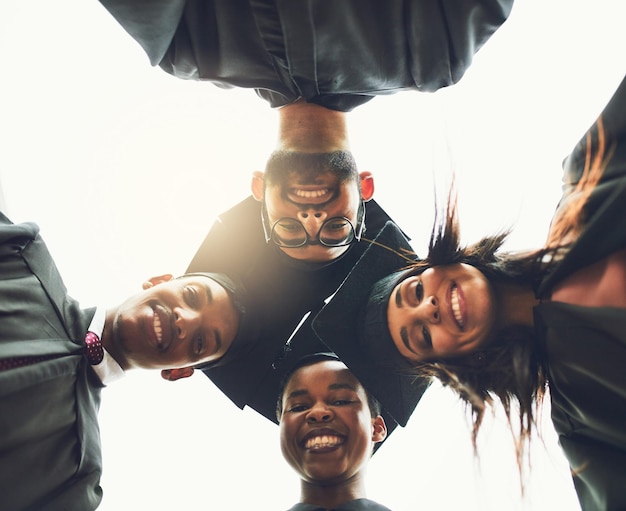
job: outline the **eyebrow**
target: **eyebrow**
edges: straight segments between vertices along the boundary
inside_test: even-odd
[[[212,304],[213,300],[213,296],[211,288],[208,282],[204,281],[202,285],[205,289],[207,298],[207,302],[208,304]]]
[[[408,330],[405,325],[400,328],[400,336],[404,345],[410,352],[415,354],[419,356],[421,354],[415,351],[411,346],[409,342]],[[400,290],[401,292],[402,282],[398,287],[398,288],[395,294],[395,301],[397,308],[402,308],[403,304],[401,295]]]
[[[417,351],[410,345],[409,340],[407,328],[404,325],[400,330],[400,335],[403,343],[406,348],[412,353],[419,356],[422,356],[423,354]]]
[[[308,391],[303,389],[299,390],[297,390],[293,391],[286,396],[286,399],[290,399],[296,397],[297,397],[308,394]]]
[[[218,329],[214,329],[213,331],[216,347],[215,353],[221,352],[223,342],[222,339],[221,334]],[[207,283],[205,279],[200,285],[205,289],[207,301],[207,304],[210,305],[213,303],[213,296],[211,288],[208,282]],[[208,277],[205,278],[212,280]]]
[[[400,330],[400,335],[404,345],[408,349],[413,352],[413,351],[409,344],[408,333],[407,328],[403,325]]]
[[[347,389],[356,392],[356,390],[352,385],[345,383],[334,383],[336,384],[332,384],[329,386],[329,390],[336,390]]]
[[[358,391],[351,385],[346,383],[335,383],[328,386],[328,390],[336,390],[347,389],[356,392]],[[287,400],[304,395],[309,394],[308,390],[304,389],[299,389],[291,392],[286,396]]]
[[[396,307],[400,308],[403,306],[402,302],[402,298],[400,293],[401,287],[401,285],[400,285],[397,290],[395,296]]]
[[[214,335],[216,346],[216,353],[221,351],[222,345],[222,339],[219,330],[215,329],[214,330]]]

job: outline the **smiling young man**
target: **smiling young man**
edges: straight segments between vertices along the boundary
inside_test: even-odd
[[[205,364],[221,358],[229,349],[238,330],[239,312],[235,309],[231,294],[234,288],[229,279],[219,274],[191,274],[174,279],[171,274],[151,278],[143,284],[143,292],[134,295],[118,306],[107,310],[102,339],[103,345],[124,371],[135,367],[163,369],[162,374],[166,379],[176,379],[193,374],[193,366]]]
[[[243,290],[230,279],[220,274],[193,274],[174,279],[168,274],[145,282],[143,290],[112,309],[83,309],[70,297],[36,225],[32,223],[13,224],[0,212],[0,459],[0,492],[3,510],[66,510],[87,511],[96,509],[103,496],[99,483],[102,469],[98,415],[102,388],[133,368],[161,369],[163,378],[173,380],[190,376],[197,366],[221,363],[240,348],[240,335],[246,328],[246,317],[242,312]]]
[[[384,419],[380,414],[380,406],[342,362],[333,353],[318,353],[302,358],[286,379],[278,400],[277,414],[280,424],[281,449],[285,459],[301,478],[301,491],[300,502],[289,511],[337,510],[352,511],[364,510],[377,511],[390,511],[386,507],[366,498],[365,481],[365,471],[375,445],[385,439],[387,431]]]

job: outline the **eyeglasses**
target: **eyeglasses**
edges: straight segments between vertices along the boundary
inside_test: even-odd
[[[269,217],[263,200],[261,214],[266,243],[271,241],[279,247],[288,248],[297,248],[307,245],[320,244],[327,247],[337,247],[349,245],[354,241],[360,241],[365,225],[365,202],[361,201],[357,214],[357,222],[355,227],[346,217],[334,217],[325,221],[315,237],[316,242],[312,242],[303,224],[295,218],[283,217],[275,221],[270,228]]]

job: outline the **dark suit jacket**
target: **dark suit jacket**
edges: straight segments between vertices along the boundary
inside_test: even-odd
[[[0,212],[0,358],[40,355],[56,355],[54,359],[0,372],[0,507],[4,511],[52,511],[67,510],[86,511],[95,509],[101,501],[102,491],[99,485],[101,470],[100,434],[97,419],[101,384],[83,356],[84,337],[95,311],[84,311],[70,298],[36,225],[31,223],[14,225]]]
[[[471,63],[474,55],[507,18],[512,8],[513,0],[214,0],[99,0],[117,20],[141,45],[148,55],[151,63],[180,78],[210,81],[223,88],[235,87],[252,88],[274,107],[291,103],[299,98],[336,110],[348,111],[378,95],[385,95],[405,90],[434,91],[459,81]]]

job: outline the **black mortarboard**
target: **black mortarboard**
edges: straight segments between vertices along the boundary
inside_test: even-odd
[[[235,308],[239,315],[239,323],[237,332],[231,346],[221,358],[201,366],[200,369],[207,369],[225,365],[236,358],[245,354],[257,339],[258,333],[258,319],[255,315],[254,309],[250,305],[248,296],[245,288],[242,283],[222,273],[204,272],[195,272],[182,275],[182,277],[193,276],[203,276],[212,279],[223,287],[231,297]]]
[[[380,402],[382,406],[400,425],[405,426],[411,414],[430,382],[412,375],[410,363],[400,355],[392,341],[387,326],[386,309],[391,289],[403,278],[412,262],[417,260],[407,239],[395,224],[389,221],[364,253],[332,298],[314,319],[312,326],[317,335],[328,348],[339,356],[361,382]]]

